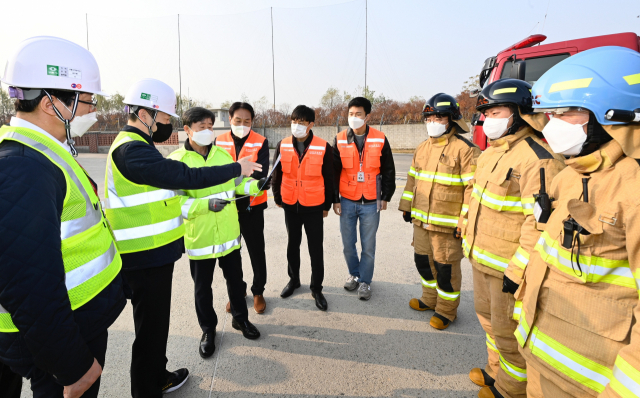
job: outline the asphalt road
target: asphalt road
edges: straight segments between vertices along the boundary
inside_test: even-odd
[[[325,270],[324,292],[328,301],[328,313],[316,309],[307,283],[310,277],[309,257],[303,242],[301,274],[303,285],[291,298],[281,299],[278,294],[288,281],[286,258],[286,232],[283,213],[270,199],[265,215],[266,251],[269,275],[265,294],[267,309],[265,314],[257,315],[250,308],[250,319],[261,331],[262,337],[256,341],[245,340],[239,332],[231,328],[231,318],[224,312],[227,296],[222,273],[217,270],[213,282],[214,306],[220,318],[216,339],[217,350],[212,358],[203,361],[197,352],[201,332],[197,322],[193,300],[193,285],[186,256],[176,263],[172,296],[171,327],[167,350],[168,369],[187,367],[191,373],[190,380],[171,397],[351,397],[475,397],[479,389],[468,378],[469,369],[486,364],[485,336],[474,313],[470,264],[464,259],[461,302],[458,319],[446,331],[437,331],[427,324],[433,312],[415,312],[408,305],[409,300],[421,294],[420,280],[413,261],[412,228],[403,221],[397,209],[400,195],[411,160],[411,154],[397,154],[398,188],[388,210],[382,213],[377,238],[376,269],[372,285],[373,297],[369,302],[359,301],[355,293],[345,291],[342,286],[348,274],[343,257],[338,217],[332,212],[325,221]],[[129,366],[134,335],[131,306],[129,304],[109,331],[109,346],[101,387],[100,397],[119,398],[130,396]],[[79,161],[102,188],[105,174],[105,155],[81,154]],[[246,282],[253,280],[246,250],[242,249]],[[23,390],[23,397],[32,397],[27,381]]]

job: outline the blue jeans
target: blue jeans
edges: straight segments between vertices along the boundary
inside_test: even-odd
[[[371,284],[374,269],[376,242],[376,235],[379,224],[380,214],[377,210],[376,202],[364,204],[341,198],[341,205],[340,228],[344,248],[343,251],[345,259],[347,263],[350,275],[357,277],[364,283]],[[357,229],[358,219],[360,223],[360,234],[362,251],[359,259],[356,246],[357,238]]]

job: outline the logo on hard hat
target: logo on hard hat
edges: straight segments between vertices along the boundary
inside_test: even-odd
[[[59,76],[59,66],[49,65],[47,65],[47,75],[54,76]]]
[[[539,98],[543,97],[540,95],[538,95],[534,97],[533,102],[534,104],[539,105],[540,103],[540,102]]]
[[[159,105],[153,105],[153,108],[158,109],[159,109]]]
[[[482,105],[490,103],[489,102],[486,98],[481,96],[482,97],[479,97],[477,102],[477,106]]]
[[[82,87],[82,85],[80,84],[72,83],[71,86],[73,88],[81,89]]]

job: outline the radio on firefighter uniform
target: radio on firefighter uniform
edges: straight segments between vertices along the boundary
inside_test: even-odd
[[[551,201],[552,201],[546,191],[545,172],[545,168],[540,168],[540,190],[538,195],[534,195],[535,201],[534,210],[534,214],[535,218],[538,223],[546,223],[551,215]]]
[[[568,249],[572,249],[574,242],[574,232],[577,232],[575,240],[578,242],[578,259],[579,257],[580,241],[578,235],[590,235],[590,232],[588,231],[582,226],[572,217],[564,222],[564,236],[562,246]],[[583,202],[588,203],[588,182],[589,178],[582,178],[583,188]],[[579,267],[579,260],[578,265]]]

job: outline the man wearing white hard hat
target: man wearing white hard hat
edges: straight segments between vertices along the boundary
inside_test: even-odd
[[[34,397],[97,397],[107,345],[107,329],[119,315],[126,304],[120,274],[122,261],[102,211],[96,185],[76,161],[72,138],[84,134],[96,120],[94,94],[102,94],[98,64],[90,52],[74,43],[54,37],[35,37],[22,42],[9,59],[2,79],[15,99],[16,116],[12,118],[9,125],[0,129],[0,270],[0,359],[16,373],[30,380]]]
[[[106,213],[123,260],[123,276],[128,288],[133,308],[136,337],[132,347],[131,378],[131,391],[134,398],[160,397],[164,393],[175,391],[185,383],[189,374],[187,368],[171,372],[166,369],[166,349],[169,330],[172,278],[175,262],[181,258],[184,250],[182,216],[179,190],[201,189],[221,184],[244,175],[249,176],[262,166],[249,161],[249,156],[223,166],[192,168],[181,162],[164,158],[153,143],[166,141],[172,134],[171,117],[177,117],[175,91],[165,83],[154,79],[143,79],[134,84],[126,94],[124,101],[129,111],[129,121],[113,142],[109,152],[105,185],[105,203]]]

